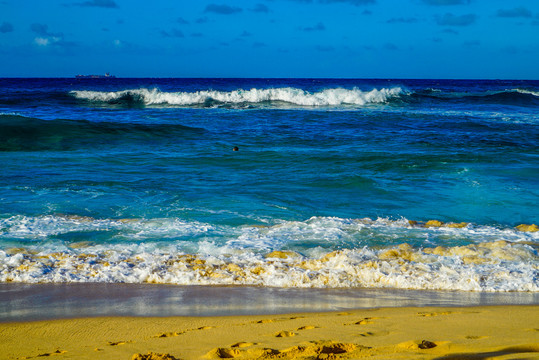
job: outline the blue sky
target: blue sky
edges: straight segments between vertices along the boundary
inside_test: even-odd
[[[120,77],[334,77],[357,78],[472,78],[539,79],[539,0],[250,0],[239,1],[199,0],[195,1],[175,0],[0,0],[0,77],[71,77],[77,74],[101,74],[108,72]]]

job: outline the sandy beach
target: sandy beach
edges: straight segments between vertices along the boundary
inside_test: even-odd
[[[245,359],[354,359],[362,358],[385,359],[539,359],[539,306],[482,306],[478,307],[411,307],[366,309],[341,312],[306,313],[254,316],[184,317],[104,317],[54,320],[0,324],[0,359],[27,359],[57,355],[59,359],[204,359],[234,358]]]

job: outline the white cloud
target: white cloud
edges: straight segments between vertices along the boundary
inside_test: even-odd
[[[48,46],[50,42],[49,38],[36,37],[34,40],[35,43],[40,46]]]

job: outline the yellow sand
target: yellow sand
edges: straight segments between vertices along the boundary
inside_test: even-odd
[[[53,356],[57,359],[211,359],[228,358],[251,359],[502,359],[539,359],[539,306],[497,306],[489,307],[427,308],[389,308],[333,313],[211,317],[126,318],[93,318],[0,324],[0,359],[24,359]]]

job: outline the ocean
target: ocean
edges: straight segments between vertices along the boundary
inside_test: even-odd
[[[270,288],[391,289],[446,290],[469,292],[539,292],[539,231],[531,225],[539,223],[539,81],[464,80],[318,79],[0,79],[0,283],[113,283],[187,285],[245,285]]]

